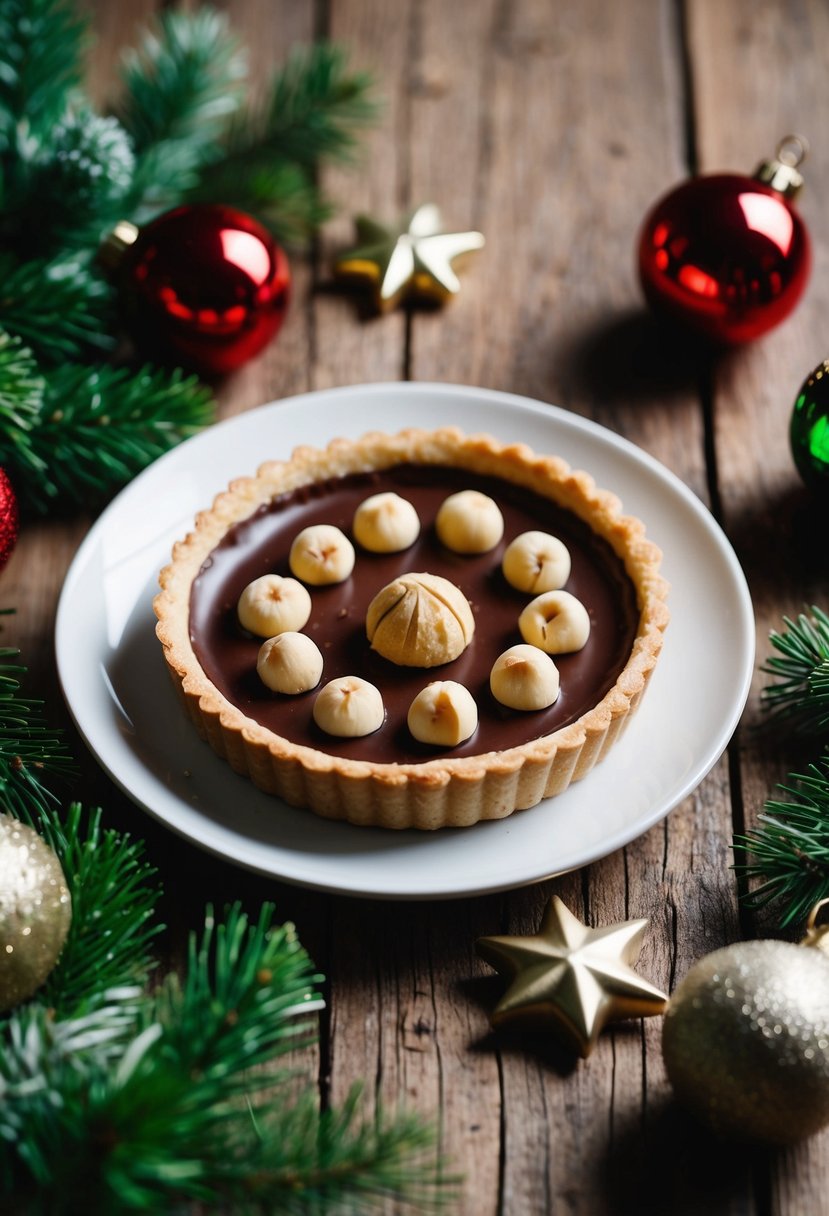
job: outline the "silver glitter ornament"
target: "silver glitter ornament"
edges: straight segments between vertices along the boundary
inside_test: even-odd
[[[678,1099],[717,1133],[737,1139],[778,1144],[791,1143],[811,1135],[829,1123],[829,966],[827,930],[813,928],[818,905],[812,912],[808,935],[800,945],[773,940],[738,943],[716,951],[695,964],[673,994],[664,1022],[662,1045],[666,1070]]]
[[[60,863],[53,850],[35,830],[7,816],[0,814],[0,1011],[8,1010],[32,995],[48,976],[54,966],[66,939],[71,919],[71,898]]]

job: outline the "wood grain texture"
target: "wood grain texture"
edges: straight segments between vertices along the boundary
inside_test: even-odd
[[[826,252],[829,247],[829,220],[820,202],[829,183],[829,165],[821,140],[829,119],[829,92],[815,48],[826,38],[829,17],[825,5],[807,0],[782,6],[768,2],[719,6],[709,1],[689,5],[689,49],[695,72],[697,143],[701,169],[727,167],[747,172],[790,130],[804,134],[812,143],[812,154],[803,165],[808,184],[797,204],[813,236],[816,262],[806,296],[794,316],[750,350],[735,353],[713,369],[712,383],[719,487],[724,525],[744,566],[754,601],[760,663],[770,653],[768,630],[782,627],[782,614],[793,615],[812,603],[825,604],[827,569],[815,544],[808,500],[792,464],[788,441],[789,418],[799,386],[811,369],[825,357],[827,295]],[[829,1135],[825,1132],[795,1149],[769,1156],[766,1209],[771,1213],[821,1212],[825,1205],[825,1180],[829,1171]],[[759,720],[759,691],[766,679],[758,670],[740,738],[739,775],[742,814],[749,827],[786,773],[801,770],[790,745],[775,748],[745,729]],[[779,934],[776,909],[747,922],[747,928],[761,936]],[[740,121],[722,122],[724,105]],[[739,62],[736,74],[728,66]]]
[[[829,576],[821,551],[805,541],[806,501],[787,452],[788,419],[798,384],[826,352],[829,163],[818,141],[829,126],[829,81],[818,48],[826,42],[829,12],[822,0],[618,0],[454,0],[402,0],[393,6],[378,0],[229,0],[222,5],[250,52],[254,90],[294,44],[327,34],[348,47],[350,61],[373,72],[384,101],[382,120],[361,143],[357,166],[325,170],[323,183],[339,209],[308,255],[292,255],[293,299],[284,328],[270,349],[218,388],[222,418],[307,389],[406,377],[483,385],[560,405],[628,437],[669,467],[717,514],[745,567],[755,605],[759,657],[780,617],[826,595]],[[549,1037],[493,1034],[487,1018],[502,986],[473,950],[479,935],[534,932],[552,892],[593,926],[641,916],[650,919],[638,970],[668,991],[698,957],[742,936],[777,932],[772,914],[753,920],[739,904],[731,847],[733,830],[751,822],[790,762],[787,752],[759,743],[748,728],[759,719],[759,673],[743,723],[724,758],[664,822],[602,862],[524,890],[459,901],[389,904],[317,894],[250,875],[198,851],[137,811],[85,757],[77,793],[106,805],[110,821],[143,836],[165,883],[166,957],[175,966],[205,903],[274,899],[328,978],[319,1051],[301,1060],[323,1103],[341,1101],[355,1080],[365,1082],[366,1112],[403,1104],[437,1121],[441,1151],[466,1177],[456,1211],[464,1216],[613,1216],[631,1213],[730,1216],[818,1216],[829,1185],[829,1136],[777,1155],[718,1144],[674,1105],[661,1061],[660,1019],[625,1024],[605,1033],[589,1061],[577,1063]],[[787,130],[801,130],[814,144],[801,208],[815,240],[815,268],[807,296],[792,319],[751,348],[709,360],[661,332],[642,308],[634,261],[636,235],[649,205],[694,169],[750,171]],[[462,271],[462,294],[441,310],[416,309],[374,319],[359,296],[333,285],[330,260],[353,239],[353,216],[362,211],[389,220],[427,199],[439,203],[448,228],[481,228],[488,244]],[[57,691],[52,640],[55,606],[65,572],[89,519],[29,524],[3,577],[0,598],[20,611],[4,624],[3,640],[20,645],[35,688],[71,731]],[[99,102],[111,94],[118,51],[155,7],[147,0],[116,4],[89,3],[97,38],[89,58],[89,87]]]

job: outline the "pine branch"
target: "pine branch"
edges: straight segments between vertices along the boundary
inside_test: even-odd
[[[315,171],[325,159],[350,159],[356,145],[355,130],[374,119],[378,108],[370,95],[371,81],[365,73],[348,73],[342,49],[328,44],[316,44],[306,50],[294,52],[283,69],[274,76],[266,103],[258,108],[247,107],[231,123],[220,154],[202,168],[198,182],[188,189],[187,200],[196,202],[223,201],[256,215],[284,240],[296,240],[313,232],[332,210],[315,183]]]
[[[257,1124],[260,1144],[257,1153],[244,1161],[244,1174],[232,1160],[228,1172],[236,1165],[229,1192],[243,1203],[246,1196],[253,1211],[298,1216],[372,1211],[394,1201],[422,1214],[440,1211],[458,1195],[459,1175],[446,1173],[444,1162],[435,1155],[436,1139],[434,1128],[412,1115],[387,1116],[381,1113],[370,1122],[360,1115],[361,1086],[355,1084],[341,1108],[318,1114],[309,1095],[288,1112],[275,1104]]]
[[[48,726],[41,712],[41,702],[20,696],[21,679],[26,669],[14,661],[20,652],[12,648],[0,648],[0,803],[3,809],[29,823],[48,813],[55,801],[54,796],[43,783],[43,776],[48,774],[62,779],[73,772],[75,767],[62,735]]]
[[[42,139],[65,111],[69,94],[81,82],[87,23],[66,0],[0,0],[0,45],[3,49],[0,64],[0,144],[4,151],[18,152],[20,139]]]
[[[190,1198],[242,1212],[315,1214],[365,1210],[389,1199],[411,1203],[420,1214],[432,1211],[451,1195],[454,1180],[436,1174],[433,1131],[412,1117],[360,1119],[356,1090],[341,1109],[320,1115],[312,1096],[288,1105],[280,1096],[251,1099],[250,1094],[278,1084],[287,1074],[250,1074],[246,1071],[271,1060],[308,1033],[305,1016],[319,1006],[312,969],[290,926],[274,927],[272,906],[266,906],[253,925],[235,905],[217,926],[209,910],[204,935],[192,940],[187,975],[181,984],[169,978],[155,999],[138,1006],[133,1035],[125,1041],[121,1006],[110,1004],[82,1022],[45,1019],[38,1005],[14,1014],[8,1023],[0,1064],[0,1171],[6,1194],[25,1195],[28,1213],[146,1212],[169,1211]],[[90,1041],[67,1048],[82,1025]]]
[[[84,815],[79,804],[73,803],[64,817],[53,793],[42,782],[43,775],[65,778],[77,770],[61,732],[49,728],[42,717],[41,703],[20,696],[21,678],[27,669],[13,661],[20,652],[11,648],[0,649],[0,804],[3,810],[37,830],[54,851],[61,864],[72,899],[72,921],[59,963],[38,995],[59,1019],[85,1016],[104,1000],[108,991],[145,984],[151,963],[148,944],[161,928],[150,924],[160,892],[152,882],[155,872],[143,859],[143,845],[115,832],[102,830],[100,809]]]
[[[829,615],[813,605],[810,617],[802,613],[794,621],[787,617],[782,618],[787,628],[782,632],[772,631],[769,636],[772,646],[780,653],[769,658],[760,670],[777,678],[778,682],[763,689],[762,702],[772,721],[781,723],[796,734],[807,737],[824,735],[829,723]]]
[[[188,192],[187,203],[213,202],[220,199],[227,205],[254,216],[271,231],[276,238],[287,245],[297,244],[306,239],[333,213],[333,207],[325,198],[307,170],[301,166],[285,162],[264,160],[260,165],[257,160],[240,173],[236,165],[219,161],[210,170],[202,182]]]
[[[191,934],[186,979],[182,985],[172,976],[156,997],[155,1017],[164,1028],[164,1049],[190,1077],[197,1076],[206,1086],[220,1084],[225,1099],[241,1087],[246,1093],[257,1080],[245,1076],[246,1071],[297,1045],[297,1036],[307,1038],[311,1028],[305,1017],[323,1006],[312,990],[323,978],[313,973],[308,956],[297,940],[293,925],[273,926],[274,905],[264,904],[257,923],[249,926],[247,917],[236,904],[227,911],[224,921],[216,927],[211,907],[207,909],[205,929],[200,940]],[[275,1078],[260,1075],[261,1084],[272,1084]]]
[[[19,262],[9,253],[0,253],[0,325],[9,333],[24,341],[36,356],[47,363],[80,359],[94,351],[109,352],[114,347],[113,327],[114,313],[112,289],[101,277],[91,271],[86,257],[82,256],[54,261],[30,260]],[[0,345],[0,394],[3,384],[2,349]],[[36,378],[37,370],[32,363],[29,376]],[[36,401],[29,413],[36,413],[39,407]],[[4,407],[0,396],[0,413]]]
[[[131,136],[138,160],[132,196],[133,206],[172,205],[195,180],[196,168],[215,155],[223,128],[241,101],[241,85],[246,71],[245,60],[223,14],[208,8],[189,14],[169,11],[161,15],[157,26],[146,33],[138,49],[126,55],[123,76],[124,94],[115,109],[123,126]]]
[[[313,169],[324,159],[349,159],[356,147],[355,130],[376,118],[377,106],[370,96],[371,78],[364,72],[347,72],[343,48],[327,43],[317,43],[305,49],[294,50],[283,68],[274,75],[265,104],[259,109],[246,108],[230,124],[224,151],[226,160],[241,167],[249,166],[252,161],[275,157]]]
[[[101,1084],[111,1066],[119,1059],[134,1029],[140,988],[113,993],[89,1015],[65,1021],[57,1020],[45,1004],[28,1003],[13,1012],[3,1024],[0,1057],[0,1200],[15,1197],[15,1207],[2,1210],[33,1213],[42,1200],[51,1212],[59,1210],[61,1192],[57,1187],[48,1201],[39,1187],[55,1183],[55,1151],[59,1122],[55,1112],[78,1105],[92,1086]],[[64,1143],[62,1153],[70,1146]]]
[[[62,1098],[47,1127],[36,1125],[32,1134],[50,1142],[49,1177],[37,1179],[44,1193],[53,1196],[67,1190],[76,1200],[70,1211],[166,1211],[185,1198],[215,1200],[225,1197],[221,1187],[229,1156],[258,1144],[249,1104],[240,1101],[240,1096],[279,1082],[281,1076],[247,1073],[296,1043],[297,1035],[308,1036],[305,1015],[320,1007],[311,987],[316,978],[290,927],[274,928],[272,906],[266,905],[254,926],[236,905],[218,926],[208,910],[204,935],[191,941],[188,971],[183,984],[168,976],[156,998],[144,1004],[133,1037],[113,1067],[85,1087],[74,1087],[72,1074],[59,1087]],[[47,1154],[30,1146],[30,1156],[43,1160]]]
[[[829,752],[815,765],[810,765],[806,774],[791,774],[788,779],[795,784],[782,784],[778,788],[791,796],[790,800],[766,800],[756,829],[735,838],[734,848],[748,854],[749,860],[734,867],[751,879],[761,879],[761,883],[746,899],[747,906],[760,908],[776,900],[785,903],[780,925],[785,926],[802,920],[817,901],[829,895]]]
[[[164,927],[153,921],[160,892],[155,882],[155,870],[144,858],[144,844],[114,830],[102,828],[100,808],[84,814],[78,803],[72,803],[64,822],[49,809],[34,824],[57,854],[65,874],[72,899],[72,920],[59,965],[51,974],[39,996],[63,1020],[85,1016],[107,1001],[110,993],[145,985],[153,964],[149,945]]]
[[[132,185],[135,161],[127,134],[114,118],[98,116],[82,98],[75,98],[66,113],[50,127],[47,139],[25,156],[7,185],[0,215],[0,237],[8,249],[25,250],[27,259],[60,257],[65,259],[69,254],[86,248],[88,261],[101,240],[124,213],[125,199]]]
[[[211,393],[192,376],[145,367],[136,371],[104,365],[92,367],[68,364],[49,373],[38,418],[26,433],[27,444],[42,470],[36,480],[19,477],[14,486],[22,504],[35,511],[44,512],[58,505],[99,503],[165,452],[213,420]],[[13,453],[10,465],[15,468],[17,453]]]
[[[0,328],[0,458],[18,497],[21,485],[34,484],[46,473],[45,464],[32,448],[30,433],[40,414],[45,386],[31,351],[24,347],[19,338],[13,337]]]
[[[21,341],[0,329],[0,451],[7,452],[22,443],[40,413],[44,387],[43,380],[31,351],[23,345]]]

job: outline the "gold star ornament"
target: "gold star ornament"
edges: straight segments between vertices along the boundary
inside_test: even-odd
[[[477,231],[442,233],[440,212],[434,204],[423,204],[396,225],[386,226],[362,215],[356,219],[357,247],[341,254],[334,263],[335,277],[364,283],[372,288],[376,307],[381,312],[387,312],[407,298],[416,297],[442,302],[460,291],[460,283],[453,267],[456,261],[483,247],[485,243],[484,235]]]
[[[636,920],[598,929],[589,928],[576,919],[557,896],[552,898],[537,934],[524,937],[497,936],[479,938],[475,945],[480,956],[511,982],[490,1018],[494,1027],[507,1026],[552,1030],[583,1057],[589,1056],[604,1026],[614,1021],[663,1013],[668,1004],[667,996],[641,978],[631,967],[637,960],[647,920]]]

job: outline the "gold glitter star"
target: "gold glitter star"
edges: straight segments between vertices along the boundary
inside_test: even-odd
[[[423,204],[396,226],[383,225],[365,216],[356,218],[358,247],[341,254],[335,261],[334,272],[337,277],[354,279],[372,285],[377,310],[386,313],[408,296],[418,296],[441,302],[460,291],[460,284],[452,264],[458,259],[484,246],[485,240],[481,232],[442,233],[439,209],[433,204]]]
[[[525,937],[500,936],[479,938],[475,945],[481,957],[512,982],[491,1016],[492,1026],[515,1025],[527,1028],[553,1029],[584,1058],[590,1054],[603,1027],[611,1021],[660,1014],[667,1006],[669,998],[631,970],[638,956],[647,919],[630,921],[600,929],[591,929],[577,920],[558,897],[553,897],[546,911],[538,934]]]

